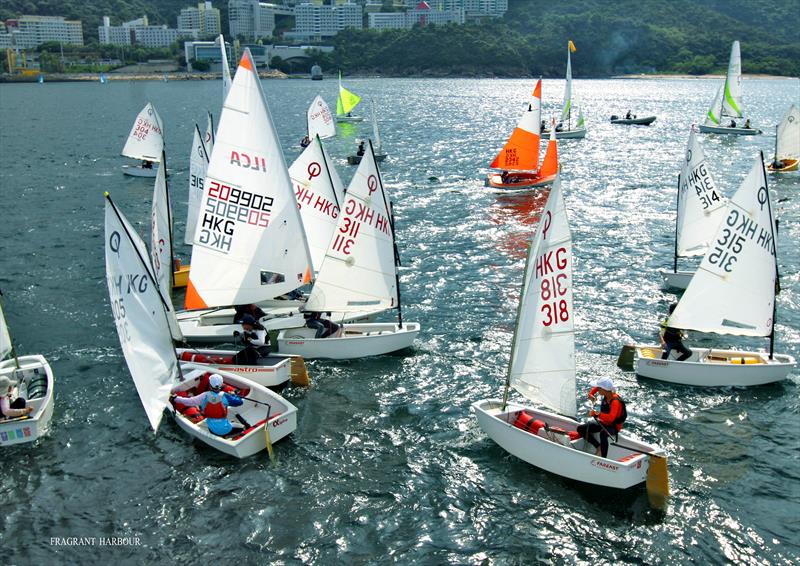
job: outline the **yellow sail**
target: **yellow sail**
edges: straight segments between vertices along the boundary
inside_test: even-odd
[[[343,87],[341,83],[341,73],[340,71],[339,82],[339,96],[337,100],[337,115],[342,115],[349,114],[358,104],[361,101],[361,97]]]

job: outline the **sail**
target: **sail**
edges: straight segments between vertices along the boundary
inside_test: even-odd
[[[397,307],[398,303],[394,240],[388,203],[376,164],[372,144],[364,156],[347,190],[335,233],[329,244],[317,278],[306,305],[307,311],[364,312]]]
[[[527,398],[570,416],[576,416],[576,400],[572,263],[572,240],[560,180],[556,179],[548,198],[530,247],[510,364],[510,384]]]
[[[732,117],[742,117],[742,83],[740,46],[739,41],[734,41],[731,50],[728,69],[726,79],[724,86],[724,97],[722,103],[722,111],[724,115]]]
[[[188,309],[255,303],[280,296],[311,281],[311,262],[286,163],[250,52],[246,48],[220,117],[215,145],[206,175],[198,225],[195,235],[185,304]]]
[[[224,104],[232,85],[232,79],[227,54],[225,43],[223,35],[220,35],[218,39],[220,45],[221,53],[222,78],[223,90],[223,106]]]
[[[307,113],[307,126],[309,139],[313,139],[317,134],[322,139],[330,138],[336,135],[336,126],[332,115],[328,106],[319,94],[312,102]]]
[[[1,305],[0,306],[0,360],[3,360],[8,354],[12,352],[12,344],[8,328]]]
[[[717,91],[714,99],[705,117],[704,125],[709,126],[720,125],[722,109],[722,102],[724,87],[724,85],[720,85]]]
[[[214,138],[215,134],[214,129],[213,115],[209,112],[207,112],[207,125],[205,133],[203,137],[203,142],[205,147],[205,151],[210,160],[211,154],[213,150]]]
[[[774,222],[763,163],[763,155],[760,155],[737,191],[729,201],[713,242],[670,318],[670,326],[682,329],[746,336],[766,336],[771,334],[777,269],[775,251]]]
[[[586,127],[584,115],[582,111],[582,106],[578,105],[578,116],[576,124],[575,129],[581,129]]]
[[[777,128],[776,155],[776,159],[800,159],[800,112],[797,107],[793,104]]]
[[[335,181],[329,172],[333,166],[327,160],[319,137],[315,137],[288,170],[292,180],[295,196],[302,220],[311,256],[312,265],[315,272],[319,271],[338,222],[341,200],[344,192],[337,174]]]
[[[562,110],[561,120],[566,121],[570,118],[572,101],[572,82],[571,59],[570,50],[568,46],[568,52],[566,74],[566,80]]]
[[[163,167],[158,167],[154,188],[151,212],[151,237],[150,244],[153,272],[161,290],[168,295],[171,288],[172,271],[172,241],[171,218],[171,206]]]
[[[341,71],[339,74],[339,96],[337,100],[337,115],[349,114],[357,105],[360,101],[361,97],[343,87],[341,83]]]
[[[557,140],[554,126],[550,131],[550,135],[546,151],[539,172],[539,176],[543,178],[552,176],[557,174],[559,169]]]
[[[189,185],[187,215],[184,243],[191,245],[193,243],[203,195],[204,181],[209,161],[209,156],[207,152],[198,127],[196,124],[190,157],[189,178]]]
[[[107,196],[105,208],[105,255],[107,282],[112,310],[123,353],[140,398],[153,430],[157,430],[172,387],[179,376],[179,369],[165,313],[165,306],[147,262],[147,251],[144,243],[130,224]]]
[[[376,116],[374,99],[370,99],[371,118],[373,131],[374,141],[374,146],[378,154],[382,154],[382,144]]]
[[[162,122],[154,107],[148,102],[136,118],[122,151],[122,155],[135,159],[159,162],[164,146]]]
[[[704,151],[693,128],[692,128],[679,177],[678,200],[676,226],[677,250],[678,256],[694,256],[704,254],[710,245],[725,214],[727,200],[717,187],[706,161]]]
[[[523,113],[515,129],[503,148],[497,155],[489,167],[498,169],[509,170],[534,170],[538,169],[541,117],[541,78],[537,83],[533,93],[532,99],[527,108]]]

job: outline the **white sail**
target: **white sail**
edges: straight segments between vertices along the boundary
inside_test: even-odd
[[[734,41],[731,50],[728,69],[724,89],[724,97],[722,103],[722,111],[724,115],[732,117],[742,117],[742,85],[741,62],[740,46],[739,41]]]
[[[319,271],[337,225],[344,190],[337,174],[335,178],[330,172],[334,166],[326,158],[320,138],[315,136],[310,143],[288,170],[293,183],[294,193],[302,220],[311,256],[312,265],[315,272]]]
[[[682,329],[747,336],[765,336],[771,334],[776,281],[775,230],[762,155],[756,161],[734,196],[728,202],[723,220],[718,229],[714,240],[670,319],[670,326]]]
[[[710,245],[725,214],[726,199],[715,183],[707,164],[702,146],[697,138],[695,131],[692,128],[679,177],[678,201],[676,225],[677,251],[678,256],[694,256],[704,254]]]
[[[105,253],[107,281],[111,305],[121,346],[130,372],[152,428],[157,431],[164,409],[167,405],[171,389],[179,375],[178,362],[173,348],[163,300],[148,264],[146,247],[131,225],[107,197],[105,208]]]
[[[571,117],[572,93],[572,80],[571,61],[570,50],[568,46],[567,55],[568,53],[566,73],[566,79],[561,119],[564,123]]]
[[[511,354],[510,384],[526,397],[569,416],[576,416],[576,402],[574,328],[571,234],[560,182],[557,178],[551,190],[529,250],[525,280],[515,332],[515,344]]]
[[[277,297],[310,282],[312,273],[309,252],[284,157],[250,52],[245,50],[220,117],[215,146],[205,180],[203,197],[195,235],[185,305],[190,309],[254,303]]]
[[[150,243],[151,255],[151,261],[155,277],[162,291],[168,294],[171,288],[172,266],[171,206],[163,167],[160,167],[157,172],[154,189],[151,212],[151,239]]]
[[[205,151],[209,159],[213,149],[215,132],[214,129],[213,115],[209,112],[207,112],[207,125],[203,141],[205,147]]]
[[[308,311],[363,312],[398,307],[398,302],[394,240],[388,203],[374,157],[374,152],[370,144],[347,190],[337,227],[306,305]]]
[[[722,113],[722,101],[724,88],[724,84],[719,86],[714,98],[705,118],[704,125],[709,126],[721,125],[720,124]]]
[[[227,54],[224,37],[220,34],[218,41],[220,45],[221,53],[222,79],[223,89],[223,106],[224,104],[232,85],[232,79]]]
[[[188,201],[186,227],[184,242],[190,245],[193,243],[203,195],[204,181],[209,161],[209,155],[200,133],[199,128],[195,125],[195,130],[190,157]]]
[[[148,102],[136,118],[122,151],[122,155],[135,159],[157,162],[161,159],[161,155],[164,148],[163,129],[161,119],[152,104]]]
[[[307,112],[307,126],[309,139],[313,139],[317,134],[322,139],[330,138],[336,135],[336,128],[334,119],[328,106],[319,94],[312,102]]]
[[[0,306],[0,360],[3,360],[12,350],[12,344],[8,328],[1,305]]]
[[[382,144],[376,116],[375,105],[374,99],[370,99],[371,118],[373,130],[374,140],[374,146],[377,153],[380,154],[382,153]]]
[[[778,126],[777,129],[776,154],[776,159],[800,159],[800,110],[793,104]]]

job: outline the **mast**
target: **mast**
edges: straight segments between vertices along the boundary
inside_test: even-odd
[[[401,264],[399,253],[397,246],[393,208],[393,202],[388,201],[388,206],[386,206],[387,203],[385,189],[382,180],[382,176],[375,160],[377,176],[380,184],[386,210],[389,211],[390,221],[390,225],[392,233],[392,240],[394,253],[395,273],[396,289],[398,302],[397,306],[398,312],[398,325],[401,330],[403,327],[402,316],[400,282],[398,268]],[[369,140],[369,146],[374,161],[374,151],[371,140]]]
[[[681,177],[679,172],[678,177],[678,187],[676,201],[676,220],[675,227],[674,250],[674,259],[673,272],[677,274],[678,248],[678,230],[680,203],[680,191]]]
[[[776,294],[779,284],[779,278],[777,254],[777,242],[775,230],[775,222],[771,206],[771,201],[769,195],[769,188],[765,182],[765,196],[770,218],[770,229],[772,236],[774,254],[773,252],[775,271],[775,283],[773,287],[773,309],[771,331],[769,336],[770,344],[770,348],[769,359],[772,360],[774,352],[775,331],[777,310],[777,299]],[[764,160],[763,151],[760,151],[760,158],[762,169],[763,179],[767,181],[766,170],[764,166]]]

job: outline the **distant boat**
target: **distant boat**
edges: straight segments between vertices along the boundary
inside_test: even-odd
[[[780,123],[776,127],[776,136],[775,153],[774,158],[767,168],[772,172],[784,172],[797,171],[800,160],[800,112],[797,107],[793,104]]]
[[[327,139],[336,135],[336,125],[329,107],[319,94],[312,102],[307,112],[307,137],[310,144],[318,134],[321,139]]]
[[[610,119],[611,124],[624,125],[650,125],[656,120],[656,116],[650,116],[639,118],[635,116],[631,118],[623,117],[621,118],[613,114]]]
[[[101,84],[105,84],[107,82],[107,78],[104,72],[99,75],[99,81]]]
[[[580,107],[572,93],[571,52],[575,51],[574,44],[570,40],[568,44],[566,80],[561,119],[556,126],[556,139],[577,139],[584,138],[586,134],[586,127],[585,120]],[[549,129],[543,128],[541,133],[549,133]]]
[[[168,78],[166,73],[165,72],[162,76],[163,83],[164,82],[168,82]]]
[[[731,50],[728,69],[725,82],[718,89],[711,106],[706,115],[704,123],[699,126],[699,132],[704,133],[744,135],[755,135],[763,132],[760,130],[749,127],[749,119],[745,121],[746,127],[737,125],[735,120],[743,118],[743,108],[741,58],[739,41],[734,41]]]
[[[323,80],[323,73],[321,67],[318,65],[313,65],[311,69],[311,80]]]
[[[341,77],[341,70],[339,73],[339,95],[337,101],[337,105],[336,118],[338,122],[360,122],[364,120],[363,116],[353,116],[351,113],[354,108],[358,105],[361,100],[360,96],[348,90],[342,86]]]
[[[163,130],[161,119],[152,104],[148,102],[138,115],[133,125],[121,154],[132,159],[142,160],[141,164],[137,166],[123,165],[123,174],[130,176],[156,178],[158,163],[161,158],[164,147]]]
[[[43,74],[39,74],[38,78],[38,82],[39,84],[43,84],[45,82]]]
[[[381,162],[385,160],[388,155],[382,151],[382,143],[378,126],[375,109],[375,103],[373,99],[370,99],[371,120],[373,129],[375,158],[376,162]],[[363,156],[363,152],[360,156],[358,153],[355,155],[351,155],[347,157],[348,164],[352,165],[356,165],[360,163]]]

